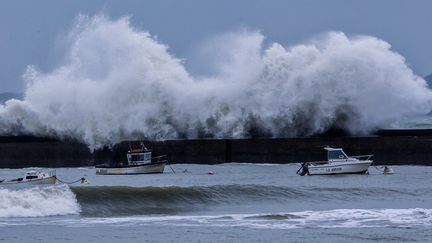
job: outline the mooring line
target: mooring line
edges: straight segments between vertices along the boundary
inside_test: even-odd
[[[56,180],[63,184],[67,184],[69,185],[74,184],[78,182],[81,182],[81,184],[88,182],[86,178],[84,177],[81,178],[71,182],[68,182],[60,180],[57,176],[54,176]]]

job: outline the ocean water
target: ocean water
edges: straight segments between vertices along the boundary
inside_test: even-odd
[[[56,170],[58,178],[64,181],[72,181],[84,176],[88,177],[90,184],[59,185],[40,188],[36,187],[18,190],[0,188],[0,241],[11,242],[297,242],[432,242],[432,167],[416,166],[392,166],[395,172],[391,175],[382,175],[382,168],[370,167],[370,175],[307,176],[301,177],[295,174],[298,165],[258,164],[233,163],[218,165],[173,165],[174,174],[167,167],[164,174],[120,176],[97,176],[94,168],[61,168]],[[27,169],[17,170],[1,169],[0,178],[11,178],[22,175]]]

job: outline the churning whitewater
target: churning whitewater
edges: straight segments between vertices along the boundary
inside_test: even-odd
[[[0,219],[14,217],[39,217],[59,215],[78,214],[81,210],[77,200],[73,192],[65,184],[60,186],[55,186],[43,188],[36,187],[19,190],[12,190],[5,188],[0,188]]]
[[[215,71],[204,76],[193,75],[185,69],[188,60],[182,60],[169,53],[168,48],[147,32],[132,27],[128,17],[112,20],[102,15],[92,17],[79,16],[67,38],[70,45],[63,60],[50,71],[42,71],[30,65],[23,76],[27,84],[24,100],[10,100],[0,107],[0,134],[30,134],[43,136],[72,137],[84,142],[92,148],[113,144],[125,139],[154,139],[216,137],[244,137],[263,136],[284,137],[307,136],[326,131],[330,128],[341,128],[353,134],[364,134],[381,127],[395,126],[405,118],[428,113],[431,109],[432,95],[424,80],[413,73],[401,55],[392,51],[389,43],[371,36],[348,36],[340,32],[331,32],[301,44],[289,47],[276,43],[265,45],[263,35],[256,31],[240,31],[219,36],[206,48],[217,48],[213,59],[209,57],[209,69]]]

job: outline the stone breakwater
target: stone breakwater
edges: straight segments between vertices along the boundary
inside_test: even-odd
[[[383,130],[373,136],[361,137],[351,137],[347,136],[333,137],[294,138],[224,139],[171,140],[154,142],[144,141],[147,147],[152,148],[154,156],[167,154],[170,163],[182,163],[213,164],[235,162],[258,163],[293,163],[307,161],[324,160],[326,156],[323,146],[342,147],[349,155],[374,154],[373,158],[376,164],[410,165],[432,165],[432,130]],[[11,136],[7,137],[0,137],[0,168],[46,167],[67,167],[90,166],[109,161],[126,161],[125,155],[129,147],[129,142],[123,142],[113,147],[91,152],[86,145],[75,141],[61,141],[56,139],[25,136]]]

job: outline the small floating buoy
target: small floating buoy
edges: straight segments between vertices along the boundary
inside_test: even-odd
[[[394,173],[393,169],[392,169],[389,167],[385,166],[383,172],[385,174],[393,174]]]
[[[211,171],[207,171],[209,172],[206,174],[210,175],[214,175],[215,174]]]

